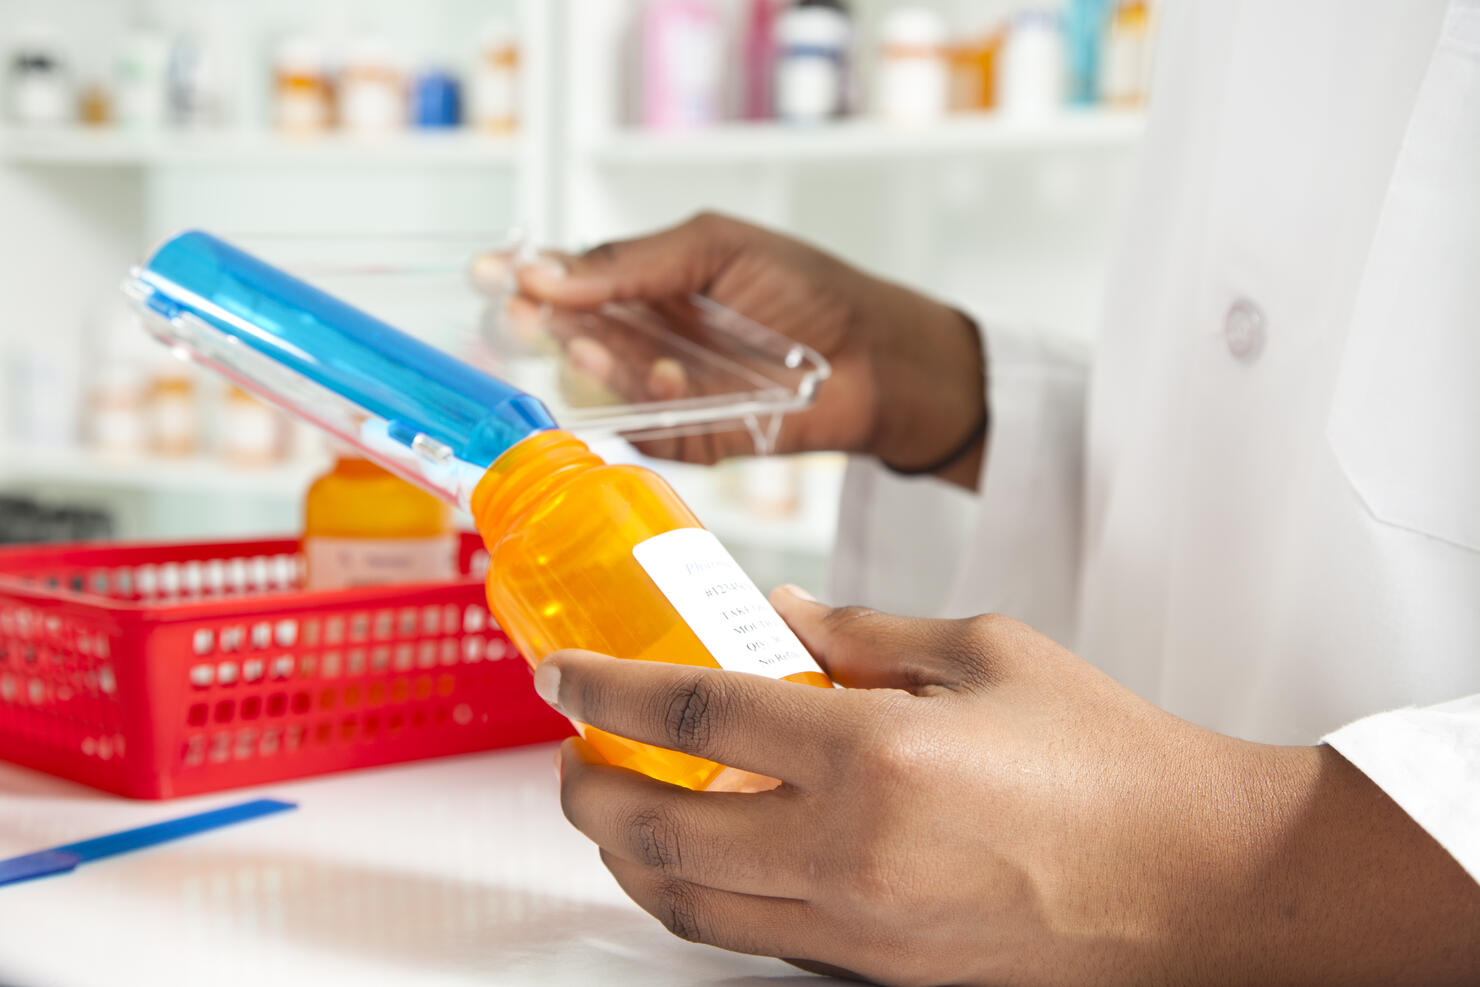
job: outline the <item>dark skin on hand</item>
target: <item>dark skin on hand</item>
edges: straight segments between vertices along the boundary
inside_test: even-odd
[[[605,764],[578,738],[560,749],[562,807],[628,894],[681,938],[786,959],[803,968],[886,984],[1480,984],[1480,884],[1364,775],[1328,746],[1281,747],[1249,743],[1198,728],[1147,703],[1053,641],[1006,617],[930,621],[820,604],[796,588],[781,588],[771,602],[842,690],[825,690],[751,675],[567,651],[551,655],[536,669],[536,688],[565,715],[604,730],[781,779],[777,789],[757,794],[690,792]],[[901,469],[932,462],[957,447],[981,419],[984,357],[976,332],[959,313],[777,234],[708,214],[672,230],[519,272],[529,301],[590,309],[612,300],[662,300],[698,291],[812,346],[831,360],[836,372],[811,410],[786,420],[778,451],[836,449],[867,453]],[[748,436],[677,440],[651,452],[703,462],[752,451]],[[987,442],[950,467],[944,479],[974,487]]]

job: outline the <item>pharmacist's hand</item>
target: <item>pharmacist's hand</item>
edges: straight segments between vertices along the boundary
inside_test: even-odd
[[[562,805],[569,819],[600,846],[602,859],[627,893],[680,937],[890,984],[1475,982],[1480,970],[1480,888],[1392,802],[1330,748],[1276,748],[1243,743],[1195,727],[1147,704],[1050,640],[1005,617],[939,622],[827,607],[782,590],[772,602],[845,690],[827,690],[742,674],[565,652],[550,656],[536,671],[536,685],[569,716],[602,729],[781,778],[780,788],[759,794],[691,793],[603,763],[578,739],[562,747]]]
[[[555,305],[554,327],[572,364],[629,400],[670,399],[704,393],[704,381],[689,379],[679,363],[645,351],[641,340],[614,323],[602,332],[600,319],[573,320],[562,329],[559,308],[590,311],[608,302],[643,301],[660,308],[678,306],[691,294],[700,293],[823,354],[834,370],[811,409],[786,417],[778,437],[778,452],[833,450],[871,452],[893,466],[907,469],[940,461],[974,432],[984,413],[982,350],[975,328],[958,312],[904,288],[873,278],[820,250],[777,233],[720,215],[702,214],[678,226],[649,236],[603,245],[579,256],[551,257],[518,271],[524,300]],[[755,452],[752,440],[743,432],[656,441],[643,447],[649,454],[701,462]],[[571,332],[573,323],[597,329]],[[961,473],[974,484],[973,467]]]

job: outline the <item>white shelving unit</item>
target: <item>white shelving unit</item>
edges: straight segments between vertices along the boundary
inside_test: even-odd
[[[863,266],[944,297],[985,320],[1087,337],[1143,121],[1138,114],[1072,111],[1033,121],[984,114],[904,129],[864,117],[810,130],[775,124],[726,124],[693,133],[655,134],[634,130],[625,117],[623,53],[638,0],[506,0],[522,36],[522,129],[517,137],[490,137],[464,132],[297,139],[248,128],[202,133],[137,134],[76,128],[47,132],[0,131],[0,262],[7,273],[8,319],[0,345],[34,345],[38,329],[81,355],[90,344],[77,328],[152,240],[188,224],[244,235],[309,233],[368,238],[401,233],[477,233],[519,227],[535,241],[575,249],[665,225],[706,207],[728,211],[801,235]],[[268,503],[260,518],[289,523],[317,464],[295,463],[266,470],[230,469],[213,460],[109,462],[80,451],[0,446],[0,485],[80,491],[95,499],[122,498],[139,525],[169,525],[183,501],[224,497]],[[840,466],[835,459],[811,466],[801,510],[786,520],[758,519],[721,495],[703,470],[676,471],[679,489],[732,547],[813,561],[811,570],[778,573],[813,585],[832,544]],[[471,0],[427,0],[427,16],[453,35],[470,35],[489,5]],[[273,0],[239,8],[277,23],[331,0]],[[88,3],[117,19],[111,0],[67,0],[74,22],[85,22]],[[889,0],[856,0],[867,31]],[[187,0],[158,0],[185,11]]]
[[[267,498],[300,498],[316,475],[328,465],[326,461],[306,460],[269,466],[247,467],[204,456],[177,458],[149,456],[109,457],[83,448],[67,449],[45,449],[13,445],[0,447],[0,483],[109,489],[132,492],[152,492],[206,496],[244,493]]]
[[[1134,145],[1142,133],[1145,118],[1139,113],[1108,111],[1078,111],[1043,120],[1020,121],[994,114],[953,117],[926,126],[906,127],[869,119],[855,119],[820,127],[803,128],[777,123],[738,123],[678,134],[655,134],[623,129],[593,142],[583,153],[600,166],[634,168],[695,167],[746,167],[760,164],[837,166],[851,163],[957,159],[1006,154],[1035,154],[1078,150],[1119,149]]]
[[[267,131],[234,130],[186,133],[165,131],[138,133],[106,128],[73,128],[54,130],[0,132],[0,163],[33,167],[69,166],[128,167],[257,167],[392,168],[407,167],[506,168],[518,166],[523,143],[516,137],[489,136],[467,131],[394,133],[385,135],[351,136],[335,134],[297,138]]]

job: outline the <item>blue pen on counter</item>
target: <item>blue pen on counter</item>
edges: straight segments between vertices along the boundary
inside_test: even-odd
[[[268,799],[260,799],[102,836],[0,861],[0,886],[73,871],[79,865],[195,835],[215,829],[296,808],[296,804]]]

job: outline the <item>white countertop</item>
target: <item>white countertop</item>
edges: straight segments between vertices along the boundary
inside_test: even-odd
[[[736,955],[677,940],[627,899],[601,865],[594,847],[568,825],[559,811],[552,744],[392,767],[166,802],[130,801],[0,763],[0,859],[252,798],[269,796],[299,803],[299,809],[83,866],[73,873],[0,888],[0,984],[15,987],[166,985],[466,985],[726,985],[738,987],[827,984],[777,961]]]

